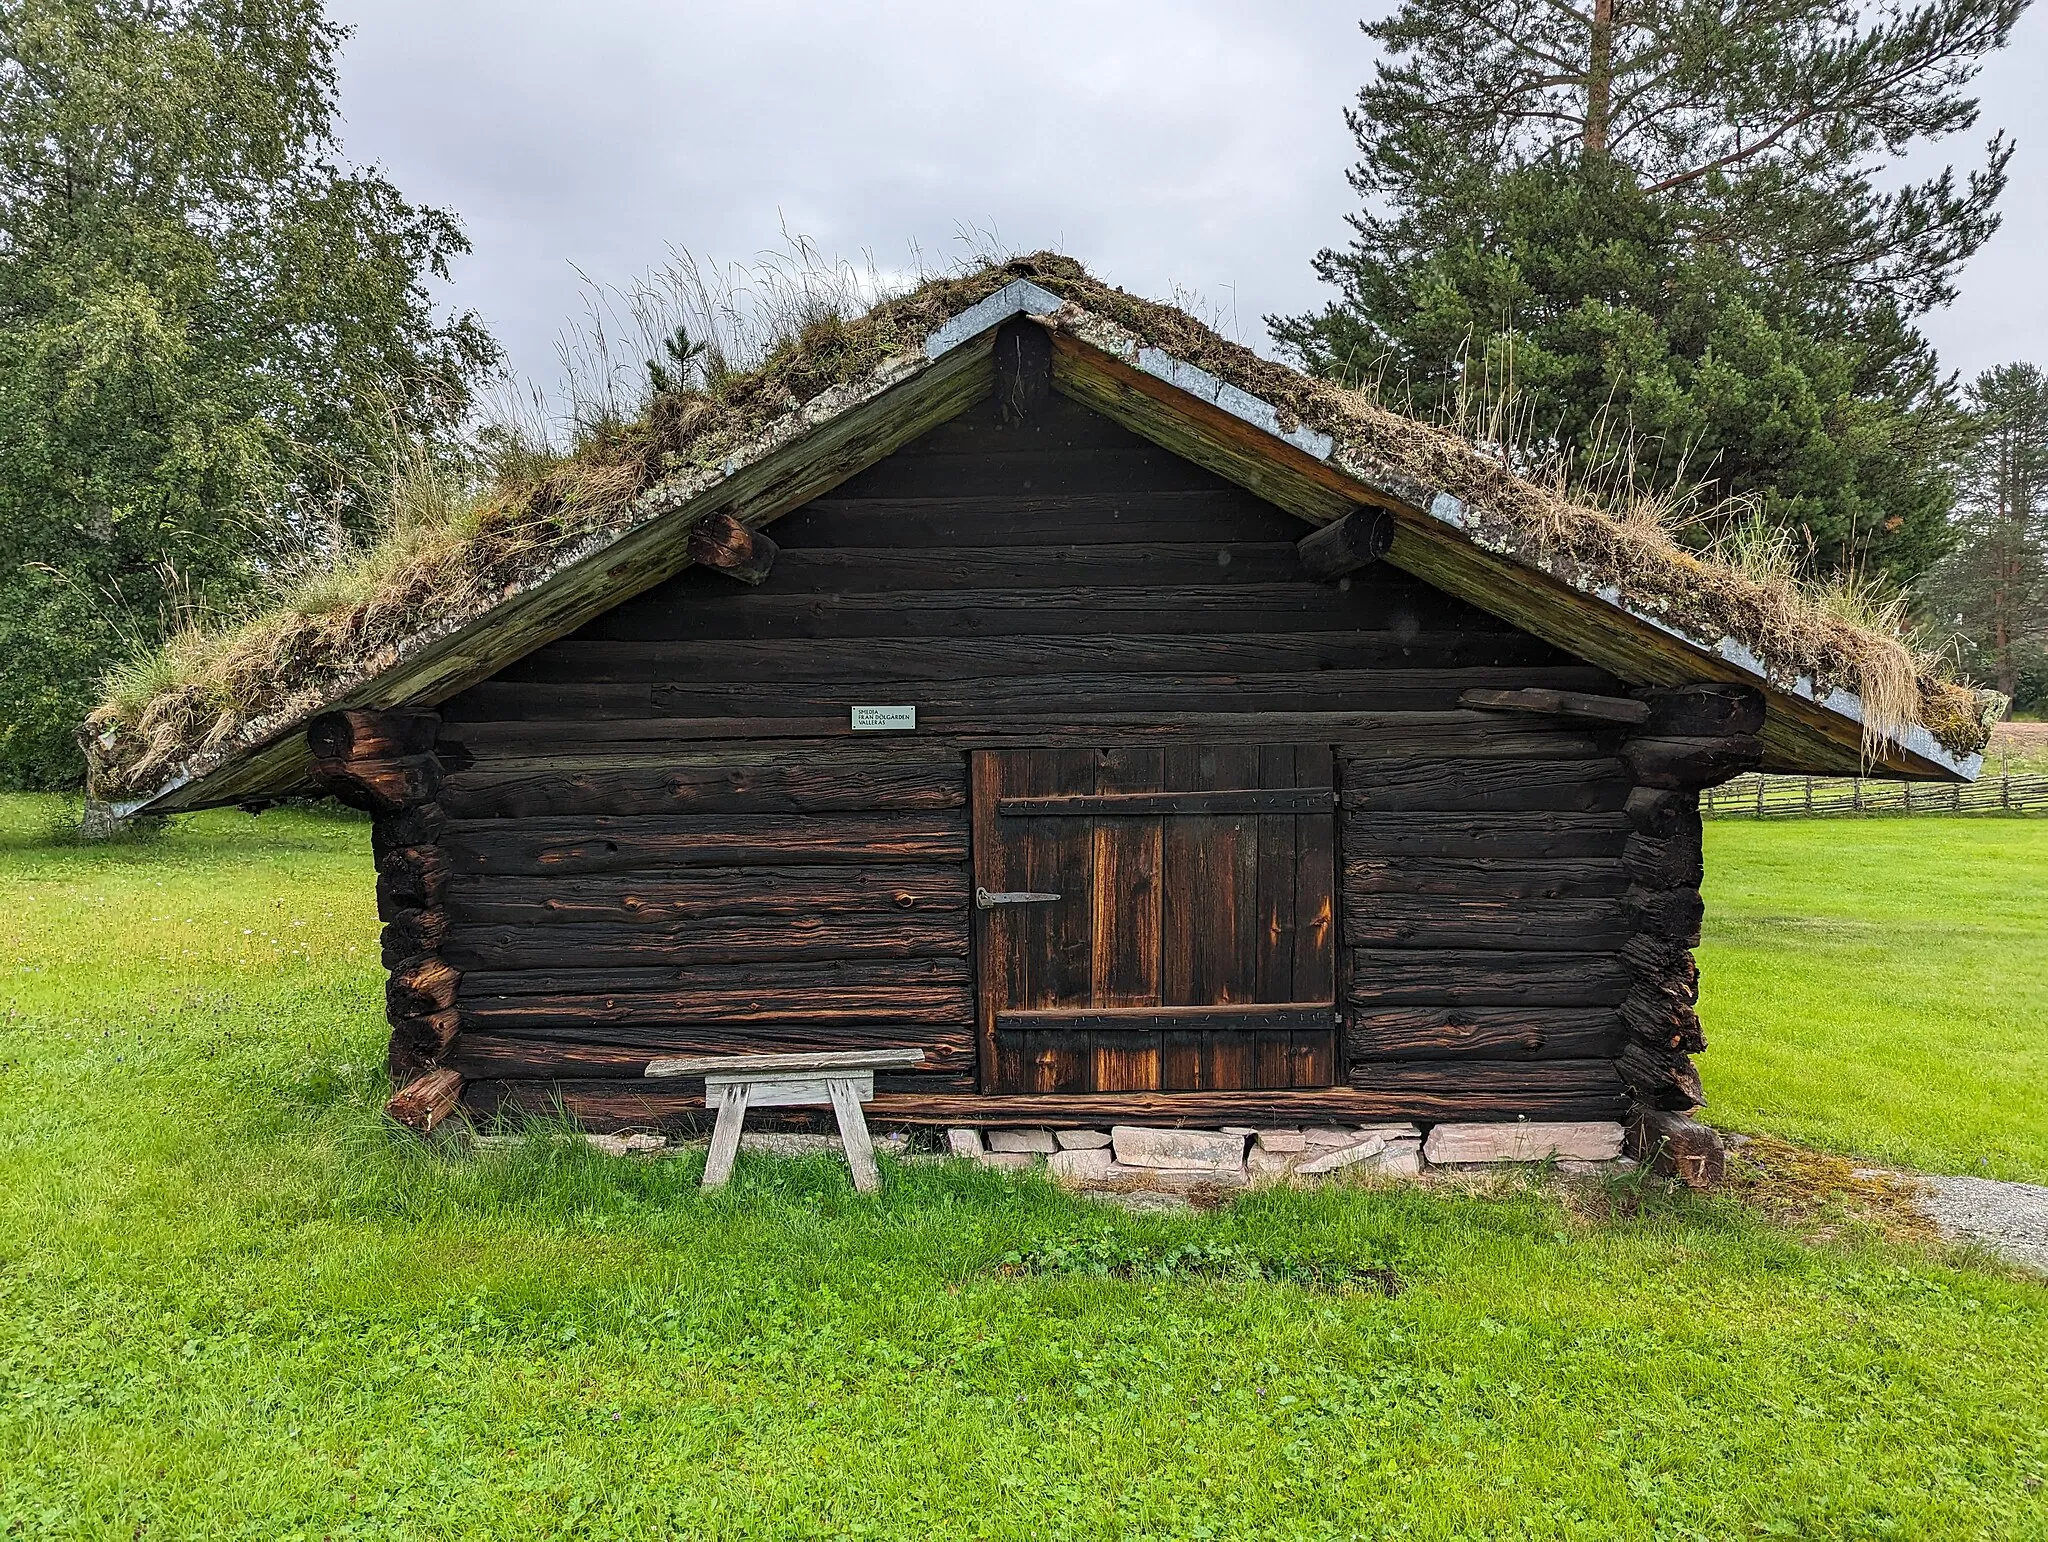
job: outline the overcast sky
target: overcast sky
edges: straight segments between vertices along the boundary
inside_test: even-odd
[[[1344,238],[1353,147],[1341,111],[1371,70],[1371,45],[1357,31],[1361,0],[1228,5],[1209,0],[1042,0],[1029,15],[930,0],[869,0],[868,4],[668,0],[332,0],[331,12],[356,29],[341,61],[345,148],[353,161],[380,163],[410,198],[458,211],[475,246],[443,296],[482,315],[523,375],[553,385],[556,337],[585,304],[579,274],[624,284],[680,246],[710,258],[748,260],[793,230],[834,254],[897,270],[950,263],[965,251],[958,232],[979,229],[1014,251],[1054,246],[1083,259],[1099,277],[1150,297],[1191,293],[1245,343],[1267,347],[1262,317],[1320,305],[1310,255]],[[1927,323],[1947,365],[1967,374],[2017,357],[2048,363],[2048,8],[2037,7],[1979,81],[1983,124],[1924,159],[1974,164],[1992,128],[2018,137],[2002,231],[1962,275],[1960,301]]]

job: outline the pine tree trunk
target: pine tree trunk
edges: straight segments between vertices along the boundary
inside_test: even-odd
[[[1614,17],[1613,0],[1594,0],[1590,31],[1589,63],[1587,77],[1587,101],[1583,141],[1587,155],[1604,155],[1608,152],[1611,109]]]

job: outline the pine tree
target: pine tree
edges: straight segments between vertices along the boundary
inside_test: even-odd
[[[1541,452],[1596,460],[1617,436],[1634,439],[1641,475],[1657,486],[1702,479],[1711,498],[1748,493],[1823,566],[1877,566],[1906,579],[1943,550],[1959,414],[1915,320],[1952,297],[1955,272],[1994,230],[2010,147],[1994,136],[1979,169],[1885,192],[1878,180],[1905,146],[1970,129],[1977,107],[1963,91],[1985,54],[2003,45],[2026,0],[1935,0],[1917,9],[1872,11],[1815,0],[1410,0],[1388,19],[1364,27],[1386,54],[1347,118],[1363,155],[1350,180],[1365,202],[1347,249],[1322,251],[1314,266],[1340,297],[1319,314],[1270,320],[1275,338],[1312,368],[1443,416],[1471,390],[1513,391],[1522,427]]]

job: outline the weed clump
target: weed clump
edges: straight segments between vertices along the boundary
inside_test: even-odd
[[[1026,1251],[1007,1252],[993,1271],[1000,1277],[1070,1276],[1082,1278],[1161,1281],[1175,1279],[1281,1283],[1336,1293],[1368,1291],[1392,1297],[1406,1288],[1395,1269],[1382,1265],[1264,1253],[1252,1248],[1223,1241],[1187,1241],[1163,1247],[1132,1242],[1106,1234],[1045,1242]]]

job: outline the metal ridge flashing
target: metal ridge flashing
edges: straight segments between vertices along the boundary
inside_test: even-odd
[[[1045,316],[1060,310],[1067,302],[1030,280],[1020,278],[1013,281],[956,315],[929,334],[924,345],[925,357],[933,362],[957,346],[1016,315]]]

